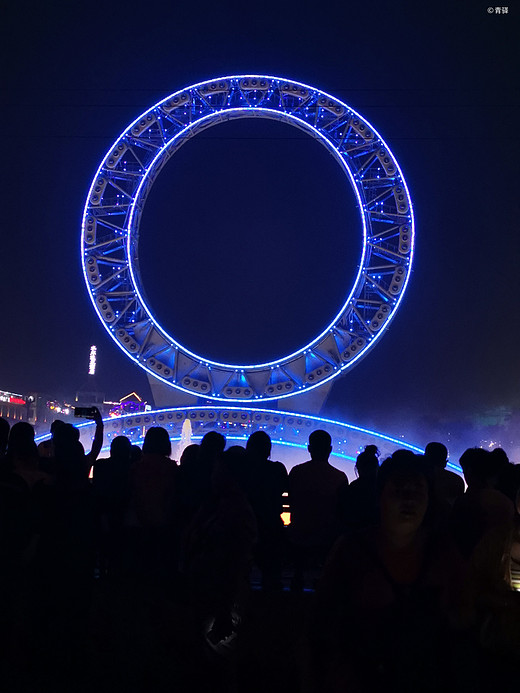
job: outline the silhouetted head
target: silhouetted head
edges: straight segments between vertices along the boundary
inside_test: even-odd
[[[9,435],[10,426],[8,421],[0,416],[0,456],[4,454],[6,449]]]
[[[145,437],[142,450],[143,454],[157,454],[169,457],[171,454],[171,443],[167,430],[161,427],[152,427],[148,429]]]
[[[198,459],[199,455],[200,447],[198,444],[191,444],[184,449],[181,455],[180,460],[180,464],[181,466],[185,465],[189,466],[196,463]]]
[[[431,463],[433,467],[440,468],[445,468],[447,463],[448,455],[448,451],[446,446],[439,442],[431,442],[426,445],[425,452],[425,457],[427,462]]]
[[[253,433],[249,438],[246,445],[246,451],[255,457],[263,459],[268,459],[271,453],[272,444],[270,436],[264,431],[259,430]]]
[[[329,457],[332,450],[332,439],[328,432],[319,429],[312,432],[309,436],[308,450],[312,460],[328,460]]]
[[[55,419],[51,424],[50,428],[50,432],[53,437],[55,431],[57,428],[65,423],[64,421],[59,419]]]
[[[9,431],[7,450],[7,455],[12,458],[17,457],[23,458],[38,457],[37,447],[34,441],[34,428],[27,422],[22,421],[14,424]]]
[[[355,467],[358,473],[359,478],[366,478],[371,477],[375,478],[377,475],[379,467],[379,462],[378,457],[367,449],[366,449],[357,456]],[[377,449],[376,446],[366,446],[368,447]]]
[[[113,458],[117,458],[123,460],[129,460],[132,446],[130,440],[125,436],[116,436],[112,441],[110,447],[110,456]]]
[[[225,437],[221,434],[215,431],[211,431],[203,436],[200,446],[201,453],[205,456],[214,457],[220,455],[224,450],[226,443]]]
[[[80,431],[70,423],[62,423],[54,429],[52,440],[54,444],[56,457],[73,456],[77,455],[84,450],[79,441],[80,435]]]
[[[231,447],[222,454],[221,459],[222,465],[232,477],[241,489],[245,492],[247,492],[249,485],[249,466],[247,463],[247,458],[246,451],[243,447],[235,445]]]
[[[377,484],[379,500],[381,526],[392,534],[409,535],[417,531],[422,525],[426,515],[430,493],[429,477],[423,459],[408,450],[397,450],[391,457],[386,459],[379,468]]]
[[[468,448],[462,455],[459,462],[464,474],[464,477],[468,487],[477,488],[484,488],[492,484],[497,473],[490,451],[479,448]]]
[[[79,440],[80,431],[71,424],[67,423],[63,423],[55,428],[53,436],[55,467],[57,483],[66,487],[70,484],[74,485],[88,483],[88,472],[84,463],[84,450],[82,445]]]
[[[60,424],[54,428],[53,435],[52,437],[55,444],[59,445],[66,444],[73,442],[78,442],[80,438],[80,433],[79,429],[74,426],[70,423],[60,422]]]
[[[494,467],[502,471],[508,467],[510,463],[509,459],[506,452],[501,448],[496,448],[491,451],[491,459],[492,457]]]

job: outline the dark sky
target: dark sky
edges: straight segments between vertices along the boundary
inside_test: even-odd
[[[507,14],[488,13],[486,3],[343,2],[230,3],[153,5],[125,3],[12,3],[3,15],[2,146],[2,275],[3,327],[0,389],[70,394],[85,383],[89,344],[98,344],[98,382],[109,398],[118,398],[132,389],[149,394],[145,372],[133,366],[107,335],[89,301],[80,266],[79,243],[82,208],[93,174],[114,139],[143,111],[172,92],[199,81],[229,74],[254,73],[288,77],[335,95],[367,118],[388,142],[404,171],[415,206],[417,231],[414,269],[406,296],[387,334],[360,364],[333,387],[325,412],[362,425],[372,425],[393,434],[414,429],[413,422],[465,417],[500,407],[520,408],[519,229],[518,46],[520,6],[512,3]],[[140,252],[143,283],[160,320],[189,348],[228,361],[278,357],[309,340],[332,318],[352,284],[360,244],[353,194],[330,155],[301,132],[278,123],[243,121],[219,126],[190,141],[166,166],[148,199],[141,228]],[[262,233],[261,247],[250,242]]]

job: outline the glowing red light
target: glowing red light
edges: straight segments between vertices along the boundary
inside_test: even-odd
[[[11,396],[9,398],[9,403],[17,404],[21,405],[25,405],[26,404],[25,400],[22,399],[17,397]]]

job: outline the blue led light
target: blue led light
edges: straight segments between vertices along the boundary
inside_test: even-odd
[[[167,385],[198,396],[227,401],[278,400],[321,386],[357,363],[383,334],[400,304],[408,284],[413,256],[414,224],[412,203],[399,165],[376,130],[355,111],[336,98],[307,85],[275,77],[252,75],[224,77],[195,84],[164,98],[130,124],[112,146],[99,167],[89,190],[82,222],[82,257],[84,278],[97,313],[116,344],[141,367]],[[142,211],[153,182],[166,162],[187,140],[204,129],[236,117],[262,117],[288,123],[308,133],[329,150],[343,170],[354,192],[361,218],[363,243],[357,276],[346,301],[329,325],[311,342],[295,352],[269,362],[248,365],[217,362],[188,350],[161,327],[147,304],[141,284],[137,259],[137,238]],[[253,79],[263,83],[261,98],[253,103],[248,100]],[[372,278],[371,260],[384,260],[389,270]],[[117,262],[107,271],[105,256],[113,255]],[[189,365],[179,369],[179,360]]]

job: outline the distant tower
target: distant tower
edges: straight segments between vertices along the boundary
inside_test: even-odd
[[[97,348],[94,344],[90,347],[89,360],[88,373],[91,377],[95,375],[97,359]]]
[[[92,345],[89,351],[88,372],[88,376],[87,380],[76,393],[75,402],[80,406],[90,406],[95,405],[99,407],[104,404],[105,396],[103,392],[98,391],[96,374],[97,358],[97,346]]]

